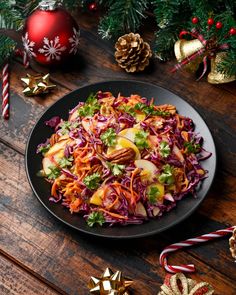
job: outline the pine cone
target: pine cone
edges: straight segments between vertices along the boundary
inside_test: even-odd
[[[120,37],[119,38],[115,45],[116,50],[115,55],[116,60],[121,68],[123,68],[128,72],[134,72],[143,71],[148,64],[149,64],[149,60],[152,55],[152,53],[150,47],[148,43],[143,41],[139,34],[129,33],[131,34],[127,34]]]

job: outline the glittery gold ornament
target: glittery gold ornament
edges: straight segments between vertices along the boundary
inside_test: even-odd
[[[212,84],[218,84],[231,82],[235,80],[236,80],[236,75],[228,76],[222,73],[217,70],[217,64],[221,63],[223,61],[227,54],[226,52],[221,52],[216,54],[215,58],[212,58],[211,61],[211,71],[208,75],[208,82]]]
[[[25,85],[25,89],[21,92],[27,96],[31,96],[43,94],[47,93],[52,89],[56,87],[56,85],[50,83],[49,78],[50,75],[49,74],[43,75],[34,75],[27,74],[27,77],[21,78],[21,80]]]
[[[198,283],[195,281],[186,277],[183,273],[178,273],[174,275],[166,275],[165,281],[163,285],[161,287],[161,291],[157,294],[160,295],[192,295],[197,294],[206,295],[210,295],[214,293],[214,290],[211,285],[206,282],[202,282]]]
[[[197,51],[205,47],[203,45],[198,39],[191,40],[187,40],[181,39],[177,41],[176,42],[174,46],[174,50],[177,61],[180,62],[189,56],[193,54]],[[193,73],[196,72],[199,66],[202,61],[203,57],[201,56],[199,56],[187,64],[185,65],[185,69],[188,71]]]
[[[101,278],[97,278],[92,276],[88,285],[91,294],[100,295],[128,295],[130,294],[128,290],[126,289],[134,282],[128,278],[124,278],[121,271],[117,271],[114,273],[108,268],[106,268]]]

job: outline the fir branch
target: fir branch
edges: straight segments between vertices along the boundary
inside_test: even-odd
[[[13,40],[8,37],[1,35],[0,36],[0,45],[1,43],[0,50],[0,69],[1,67],[11,55],[13,52],[16,45],[16,44]]]
[[[104,38],[109,39],[112,37],[117,37],[121,34],[129,32],[135,32],[140,27],[142,19],[144,19],[144,12],[147,7],[149,0],[121,0],[119,1],[113,1],[112,5],[110,1],[106,1],[111,5],[106,16],[101,19],[99,26],[99,34]]]
[[[7,0],[3,0],[1,1],[0,10],[0,28],[3,29],[16,29],[18,30],[22,24],[22,17],[19,11],[15,9],[13,4],[9,1]]]
[[[67,9],[71,11],[72,11],[80,6],[84,6],[85,5],[84,1],[85,3],[85,0],[58,0],[59,5],[60,4]]]
[[[155,44],[154,48],[155,56],[159,59],[163,61],[167,61],[168,60],[172,57],[174,56],[174,52],[173,47],[174,49],[174,43],[178,40],[178,36],[181,29],[178,24],[175,26],[168,26],[156,32],[155,37]]]

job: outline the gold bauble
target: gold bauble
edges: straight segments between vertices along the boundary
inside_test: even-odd
[[[177,41],[176,42],[174,46],[174,50],[177,61],[180,62],[187,57],[195,53],[199,50],[205,47],[204,46],[198,39],[196,39],[187,41],[189,40],[186,40],[182,39]],[[196,72],[203,58],[201,54],[200,56],[196,57],[193,61],[190,62],[184,67],[187,71],[192,72]]]
[[[236,80],[236,75],[228,76],[222,73],[217,70],[217,64],[222,62],[226,56],[228,54],[225,52],[220,52],[218,53],[217,53],[215,58],[211,59],[211,71],[208,75],[208,82],[212,84],[215,84],[228,83],[233,81]]]

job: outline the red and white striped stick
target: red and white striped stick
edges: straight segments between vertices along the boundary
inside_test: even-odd
[[[3,68],[2,73],[2,115],[5,120],[9,119],[9,65],[7,61]]]
[[[233,232],[233,230],[236,226],[231,227],[206,234],[177,243],[172,244],[166,247],[161,253],[159,259],[160,264],[164,267],[166,271],[171,273],[184,272],[188,272],[190,273],[195,271],[195,266],[192,264],[176,266],[174,265],[169,265],[167,261],[167,257],[170,252],[174,252],[185,247],[189,247],[200,243],[207,242],[216,238],[219,238]]]
[[[29,66],[29,61],[26,51],[24,51],[20,49],[16,49],[15,51],[16,55],[21,56],[23,60],[23,64],[25,68],[28,68]]]

